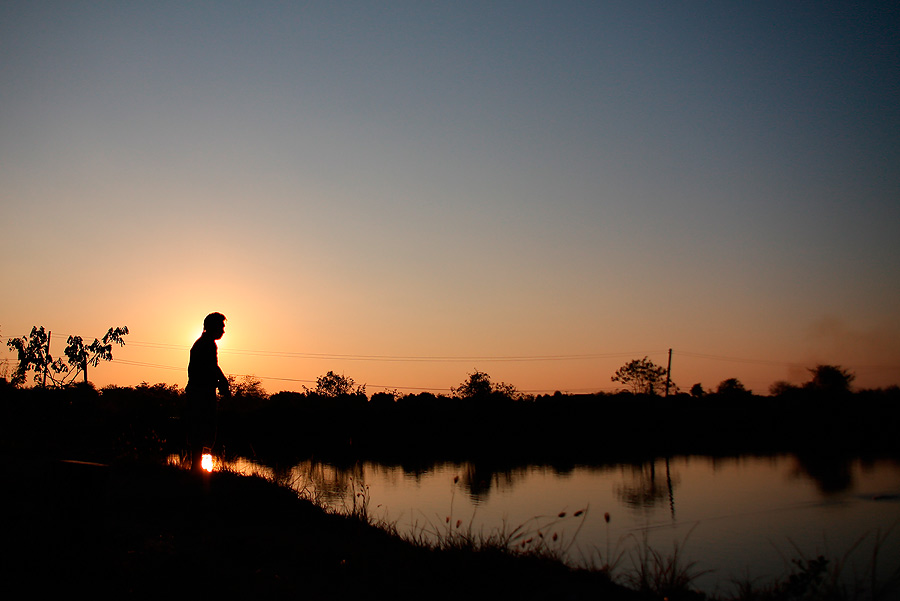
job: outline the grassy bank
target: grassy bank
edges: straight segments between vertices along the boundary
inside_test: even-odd
[[[4,419],[0,425],[0,456],[7,467],[7,498],[12,500],[3,547],[2,577],[9,590],[23,589],[42,596],[83,591],[95,598],[146,598],[187,593],[233,597],[295,598],[321,594],[336,599],[366,596],[398,598],[651,599],[703,598],[691,590],[690,570],[675,569],[669,557],[648,551],[634,578],[621,577],[613,583],[603,571],[571,569],[548,553],[522,554],[501,545],[440,544],[435,547],[404,540],[357,517],[335,515],[270,482],[221,472],[203,479],[162,464],[167,453],[180,450],[184,436],[179,416],[184,397],[174,388],[143,386],[124,389],[2,389]],[[480,470],[501,470],[518,462],[541,461],[564,467],[575,461],[638,459],[690,449],[712,453],[804,449],[800,464],[828,489],[831,464],[841,465],[845,452],[897,455],[898,396],[894,391],[835,399],[745,399],[727,405],[712,399],[662,399],[625,396],[553,397],[525,403],[511,400],[480,406],[443,399],[414,399],[388,404],[284,395],[261,399],[236,398],[222,408],[219,441],[232,452],[245,446],[261,456],[283,459],[312,452],[336,462],[375,458],[426,464],[443,459],[476,459]],[[819,599],[808,592],[827,585],[834,564],[810,557],[782,582],[746,588],[737,599]],[[98,462],[105,466],[59,461],[68,458]],[[843,595],[834,599],[872,598]]]
[[[173,467],[133,464],[106,466],[55,461],[30,464],[12,462],[13,472],[8,478],[13,502],[3,553],[4,588],[42,597],[83,593],[92,598],[153,598],[198,594],[229,598],[397,598],[636,599],[639,595],[612,583],[602,572],[571,569],[547,557],[514,555],[496,548],[480,551],[448,548],[443,550],[414,545],[354,517],[333,514],[264,479],[221,472],[199,477]]]
[[[699,571],[675,552],[668,554],[644,547],[632,568],[615,568],[612,580],[603,569],[576,569],[562,563],[550,545],[525,554],[506,539],[448,535],[436,543],[404,540],[388,524],[372,525],[363,511],[337,515],[299,496],[295,491],[262,478],[226,472],[199,475],[171,466],[132,462],[109,465],[57,460],[37,461],[6,455],[8,518],[3,538],[2,579],[6,591],[21,591],[25,598],[81,595],[96,599],[142,599],[191,596],[230,598],[553,599],[782,601],[893,599],[900,589],[900,570],[890,558],[885,567],[894,574],[878,585],[857,580],[850,588],[841,581],[842,558],[797,558],[792,573],[772,583],[744,582],[729,596],[708,597],[692,588]]]

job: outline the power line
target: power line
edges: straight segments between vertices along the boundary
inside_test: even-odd
[[[473,362],[510,362],[577,361],[607,359],[626,357],[660,355],[668,352],[664,350],[652,351],[543,355],[482,355],[478,356],[396,355],[318,353],[295,351],[274,351],[243,349],[230,349],[226,347],[219,350],[224,354],[294,359],[390,362],[441,362],[450,363]],[[676,356],[695,359],[785,367],[806,368],[806,364],[768,359],[743,358],[687,351],[676,351]],[[191,346],[153,342],[128,340],[125,346],[152,349],[186,352]],[[185,371],[187,366],[174,366],[116,358],[114,364],[178,371]],[[262,380],[303,383],[316,383],[312,380],[272,376],[260,376],[253,374],[237,374],[237,377],[253,377]],[[406,390],[446,391],[450,388],[374,385],[367,385],[374,388]],[[900,365],[853,365],[853,369],[863,371],[899,370]],[[566,392],[614,390],[608,386],[591,388],[567,389]],[[520,391],[528,393],[550,392],[550,389]],[[0,340],[7,341],[12,338],[0,335]],[[67,338],[68,334],[58,336]]]
[[[411,362],[517,362],[564,361],[607,359],[638,356],[665,355],[668,350],[635,351],[625,352],[542,355],[453,355],[449,356],[435,355],[392,355],[321,353],[299,351],[277,351],[246,349],[232,349],[225,347],[218,349],[220,353],[253,356],[283,358],[349,360],[358,361]],[[719,355],[715,354],[676,350],[675,356],[718,361],[764,365],[806,368],[807,363]],[[127,340],[125,346],[152,349],[187,351],[191,346],[154,342]],[[900,365],[883,364],[869,365],[853,364],[851,368],[862,370],[881,370],[900,369]],[[184,369],[179,367],[133,362],[129,364],[170,369]],[[0,336],[0,341],[5,342],[16,337]],[[65,333],[57,337],[69,337]],[[125,364],[126,360],[115,359]]]
[[[135,366],[182,371],[187,369],[185,367],[179,367],[134,361],[125,359],[115,358],[113,363],[119,364]]]
[[[657,355],[666,351],[642,351],[605,353],[538,355],[482,355],[460,356],[422,355],[390,355],[321,353],[298,351],[278,351],[243,349],[232,349],[225,347],[218,349],[220,353],[268,357],[314,359],[332,359],[362,361],[405,362],[458,362],[479,361],[502,362],[563,361],[619,358],[637,355]],[[191,346],[163,343],[128,340],[125,346],[166,350],[175,350],[184,351],[189,350]],[[69,335],[59,334],[60,337]]]
[[[794,367],[805,367],[805,365],[800,363],[792,362],[758,359],[740,358],[717,355],[697,353],[686,351],[676,351],[677,356],[720,361],[743,363],[766,365]]]
[[[366,387],[388,390],[394,389],[399,390],[444,391],[449,391],[450,387],[403,386],[374,384],[365,383]],[[266,380],[312,384],[316,383],[316,380],[259,375],[255,374],[228,374],[232,376],[242,378],[246,377]],[[115,359],[113,363],[124,365],[181,371],[187,368],[120,359]],[[615,387],[600,387],[570,388],[565,388],[565,392],[590,392],[615,390]],[[523,393],[544,393],[559,390],[559,388],[546,388],[544,389],[536,389],[518,390]]]
[[[324,359],[354,361],[405,362],[526,362],[610,359],[640,355],[656,355],[666,351],[647,351],[585,354],[538,355],[508,356],[406,356],[320,353],[237,349],[220,348],[222,354],[235,354],[249,356],[308,359]],[[128,341],[129,345],[148,348],[185,351],[190,348],[185,345],[177,345],[162,343],[138,341]],[[447,391],[450,387],[399,386],[367,384],[371,388],[406,390]],[[262,380],[308,383],[315,381],[292,378],[262,376],[253,374],[241,374],[240,377],[253,377]],[[612,389],[608,387],[594,387],[590,388],[566,389],[571,392],[585,392]],[[560,388],[548,389],[521,390],[520,392],[529,393],[552,392]],[[184,369],[168,366],[160,366],[169,369],[179,370]]]
[[[229,374],[230,376],[243,378],[247,377],[262,380],[269,380],[302,383],[316,383],[316,380],[270,376],[262,376],[254,374]],[[180,367],[133,361],[130,360],[116,359],[117,364],[181,371],[185,370],[185,367]],[[375,388],[405,390],[429,390],[440,391],[449,390],[449,388],[436,388],[422,387],[376,385],[364,384]]]
[[[220,353],[254,356],[311,359],[333,359],[363,361],[402,362],[456,362],[479,361],[504,362],[557,361],[603,359],[631,356],[638,354],[648,355],[661,353],[666,351],[648,351],[582,354],[534,355],[491,355],[469,356],[413,355],[340,354],[336,353],[320,353],[296,351],[276,351],[225,348],[219,348]],[[128,345],[141,347],[174,350],[188,350],[189,346],[136,341],[128,341]]]

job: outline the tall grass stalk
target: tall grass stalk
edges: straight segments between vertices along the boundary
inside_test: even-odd
[[[486,551],[525,556],[534,556],[553,560],[570,565],[570,554],[587,517],[588,509],[584,508],[571,513],[563,510],[554,516],[537,516],[513,527],[504,519],[499,527],[488,529],[475,526],[477,510],[466,520],[454,516],[455,486],[460,478],[455,477],[451,491],[450,512],[435,522],[427,520],[423,523],[414,523],[410,533],[400,536],[417,546],[440,550]],[[566,536],[565,527],[577,520],[574,532]]]
[[[682,557],[684,546],[696,526],[695,524],[680,543],[674,541],[672,554],[665,554],[651,547],[648,540],[648,533],[644,531],[641,541],[636,543],[631,555],[632,570],[623,576],[624,584],[643,593],[649,593],[665,598],[682,595],[693,591],[693,583],[701,576],[712,570],[698,570],[696,562],[686,562]]]
[[[536,516],[514,527],[504,520],[500,526],[487,530],[475,527],[475,512],[467,522],[448,515],[437,525],[430,522],[420,526],[414,526],[412,533],[403,537],[419,546],[441,550],[489,551],[519,555],[536,556],[570,564],[570,554],[587,515],[587,510],[580,510],[571,515],[561,511],[557,516]],[[562,526],[569,524],[577,520],[575,531],[568,537],[562,530]]]
[[[369,509],[371,498],[369,486],[363,481],[350,477],[350,500],[348,504],[346,497],[342,500],[344,509],[341,513],[347,516],[365,523],[373,523],[369,513]]]
[[[866,555],[861,553],[871,535],[866,534],[857,539],[842,555],[834,557],[827,551],[814,557],[807,556],[793,541],[789,541],[793,549],[794,556],[785,562],[789,564],[787,575],[775,582],[759,585],[748,579],[733,581],[736,586],[735,594],[730,598],[736,601],[797,601],[816,600],[839,601],[886,601],[900,598],[900,562],[893,558],[894,566],[886,577],[880,579],[883,547],[897,525],[896,523],[885,531],[878,529],[872,536],[871,554]],[[861,554],[865,559],[856,561]]]

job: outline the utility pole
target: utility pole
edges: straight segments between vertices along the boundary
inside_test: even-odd
[[[52,331],[48,331],[47,342],[46,355],[46,359],[44,362],[44,371],[43,376],[42,387],[45,388],[46,386],[47,372],[49,368],[50,348],[50,340],[52,335]]]
[[[670,377],[671,373],[672,351],[671,347],[668,351],[668,356],[667,377],[665,391],[665,397],[667,398],[669,394],[670,384],[671,379]]]

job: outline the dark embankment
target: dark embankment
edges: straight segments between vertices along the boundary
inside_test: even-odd
[[[403,397],[396,401],[368,400],[362,396],[324,398],[313,394],[279,393],[268,398],[233,398],[221,406],[220,441],[236,450],[250,441],[257,456],[344,456],[399,463],[419,460],[480,461],[549,464],[575,464],[643,461],[657,457],[695,454],[718,455],[792,453],[897,455],[900,451],[900,391],[892,390],[840,395],[799,394],[774,397],[711,395],[701,398],[679,395],[667,398],[626,394],[557,395],[519,401],[493,394],[482,398],[459,399],[423,394]]]
[[[437,551],[417,547],[355,518],[332,515],[267,481],[218,472],[205,480],[163,464],[167,454],[184,452],[183,397],[177,389],[160,385],[97,390],[85,385],[59,390],[19,389],[1,385],[0,457],[7,468],[7,518],[1,575],[7,589],[36,597],[85,593],[93,598],[142,598],[190,595],[227,597],[432,598],[634,598],[635,593],[611,584],[602,573],[573,570],[549,558],[515,556],[503,551]],[[423,469],[437,461],[462,460],[489,471],[527,462],[550,464],[561,470],[578,463],[633,461],[678,454],[797,453],[811,473],[833,473],[846,456],[900,456],[900,394],[896,389],[832,396],[802,394],[774,397],[637,397],[630,395],[551,396],[525,401],[499,397],[460,400],[419,394],[395,401],[352,396],[333,398],[285,393],[262,397],[236,397],[222,404],[217,444],[232,454],[246,453],[272,465],[291,465],[291,458],[311,456],[339,463],[370,459],[416,465]],[[842,484],[821,476],[829,488]]]
[[[573,570],[547,558],[513,556],[499,551],[436,551],[414,546],[357,518],[328,514],[287,489],[261,479],[226,473],[198,476],[177,468],[140,464],[98,465],[55,461],[17,462],[7,474],[8,524],[4,538],[2,577],[6,591],[19,591],[23,598],[198,598],[457,599],[461,598],[522,599],[635,599],[639,596],[610,582],[603,573]]]
[[[409,395],[397,398],[382,394],[329,397],[284,391],[273,395],[239,395],[221,402],[215,448],[228,456],[246,456],[275,467],[311,457],[343,465],[366,459],[424,469],[443,460],[501,466],[544,464],[564,470],[578,464],[639,463],[659,457],[699,454],[713,456],[792,454],[840,462],[848,457],[900,457],[900,388],[831,395],[800,390],[776,396],[710,394],[697,398],[682,394],[667,398],[626,394],[556,395],[517,400],[499,394],[463,399],[427,394]],[[3,413],[2,444],[21,453],[97,461],[146,460],[185,453],[184,397],[176,387],[144,386],[97,390],[85,385],[62,390],[21,389],[0,386]]]

